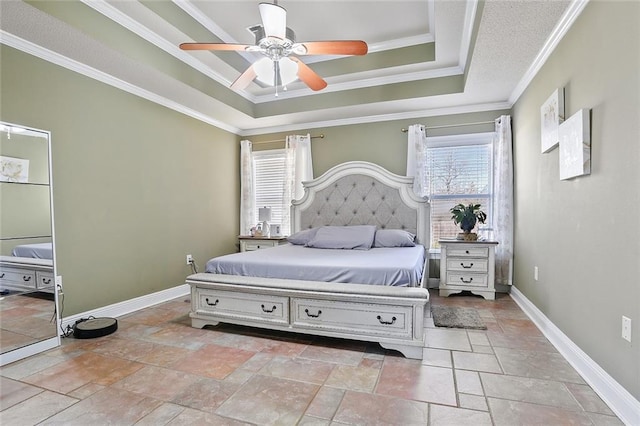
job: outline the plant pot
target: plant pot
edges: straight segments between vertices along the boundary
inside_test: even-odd
[[[477,233],[467,232],[461,232],[463,233],[459,233],[456,239],[458,240],[469,241],[477,241],[478,237]]]

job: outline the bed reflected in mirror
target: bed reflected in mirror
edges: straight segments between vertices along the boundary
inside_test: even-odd
[[[54,260],[54,246],[51,195],[50,150],[50,136],[48,132],[8,123],[0,122],[0,352],[3,364],[22,358],[59,342],[57,330]]]

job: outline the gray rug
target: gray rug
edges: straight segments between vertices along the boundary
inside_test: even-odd
[[[472,308],[453,307],[443,306],[432,306],[431,311],[435,326],[440,327],[455,328],[474,329],[487,330],[486,326],[480,317],[476,309]]]

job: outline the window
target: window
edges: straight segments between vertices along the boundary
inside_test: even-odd
[[[462,231],[452,222],[450,209],[458,203],[466,204],[473,203],[482,205],[482,210],[491,218],[493,180],[492,171],[492,145],[493,133],[478,134],[428,138],[427,147],[427,164],[429,168],[430,195],[431,207],[431,249],[439,249],[439,238],[452,238]],[[484,231],[490,230],[488,223],[478,228]]]
[[[271,208],[271,223],[278,224],[282,224],[282,211],[284,184],[285,151],[281,149],[277,150],[254,151],[253,154],[255,186],[255,213],[254,222],[258,223],[259,219],[258,216],[259,208],[267,206]],[[283,235],[286,235],[289,231],[282,229]]]

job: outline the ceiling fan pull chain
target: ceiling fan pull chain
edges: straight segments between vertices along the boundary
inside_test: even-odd
[[[279,61],[277,60],[273,60],[274,72],[274,80],[275,96],[278,97],[279,75],[280,75],[279,66]]]

